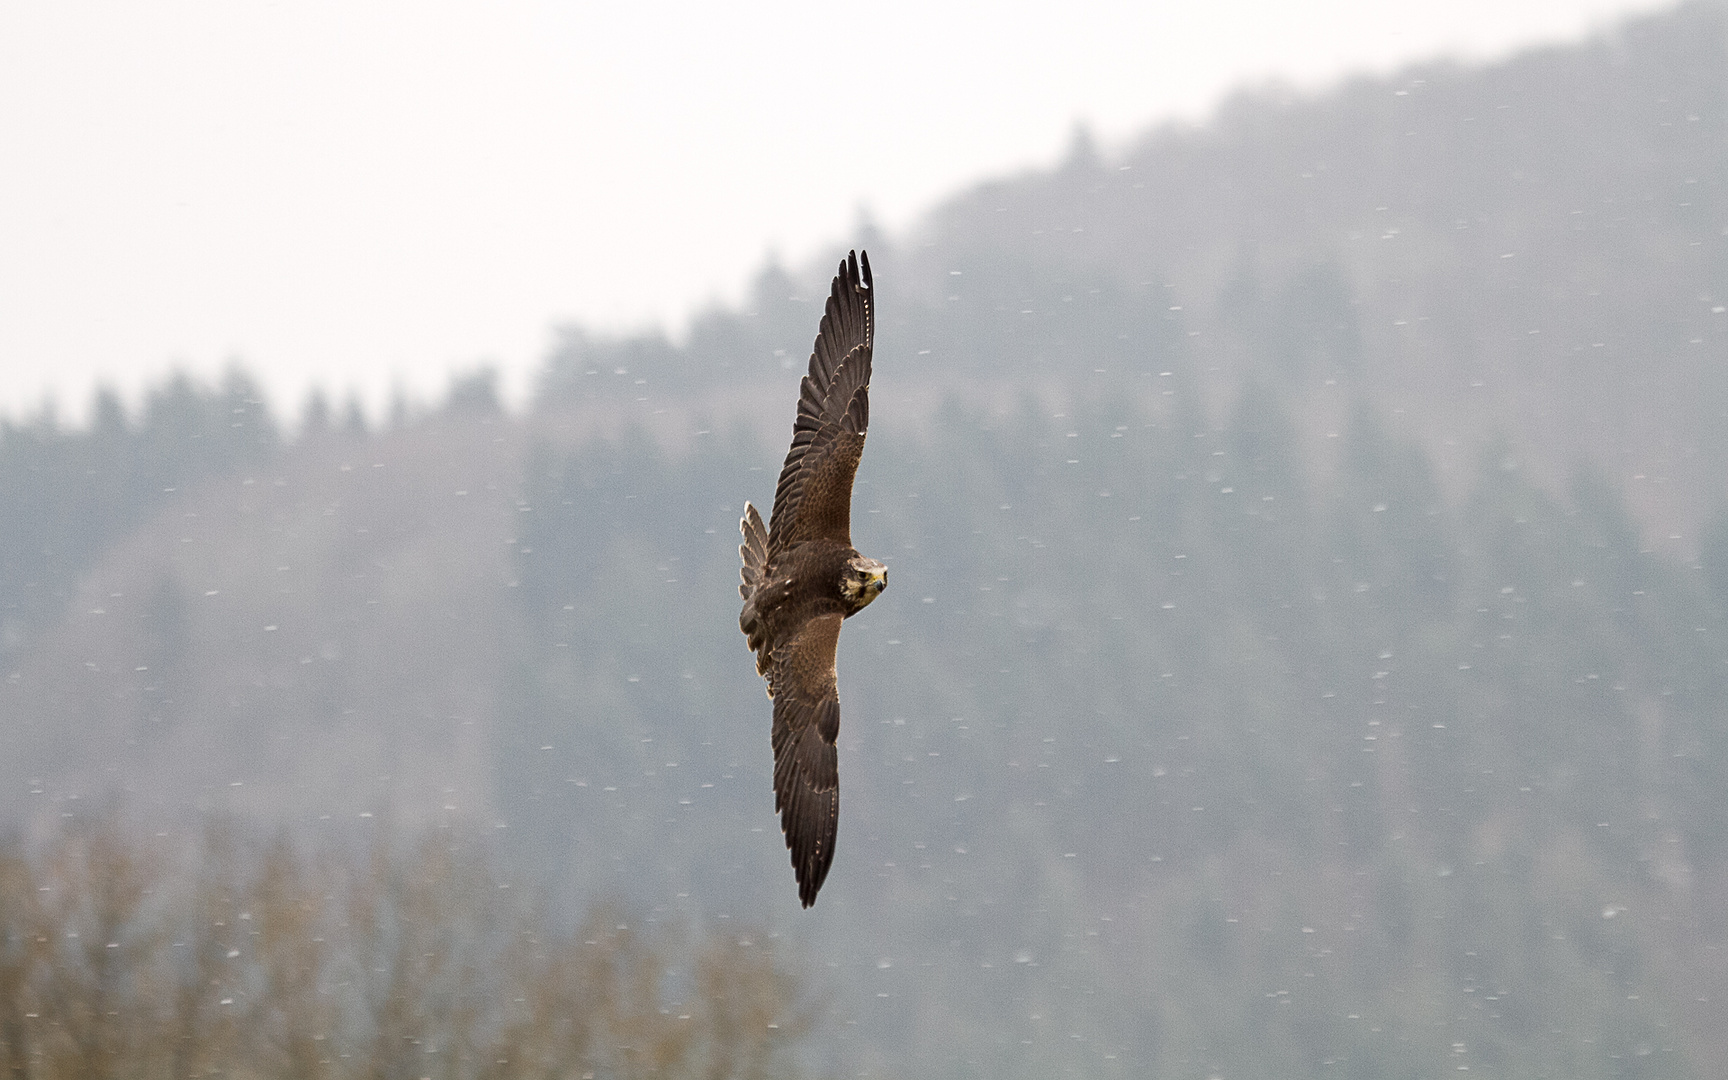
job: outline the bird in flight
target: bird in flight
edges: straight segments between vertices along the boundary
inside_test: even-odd
[[[837,740],[840,713],[837,690],[836,649],[842,621],[866,607],[887,585],[887,567],[858,553],[850,539],[851,490],[866,436],[874,318],[873,284],[868,257],[853,253],[839,266],[801,389],[791,445],[778,480],[769,527],[748,501],[741,521],[741,626],[773,703],[772,739],[776,804],[804,907],[812,906],[833,860],[839,806]]]

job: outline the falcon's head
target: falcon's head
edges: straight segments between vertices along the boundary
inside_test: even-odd
[[[841,595],[850,608],[849,614],[862,609],[887,587],[887,567],[877,560],[859,556],[848,561],[842,573],[839,585]]]

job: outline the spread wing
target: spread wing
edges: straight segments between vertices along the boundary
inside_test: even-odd
[[[874,320],[872,280],[867,253],[861,259],[854,253],[839,266],[809,364],[808,374],[803,378],[792,442],[778,481],[769,532],[769,550],[781,550],[807,539],[826,538],[850,545],[849,523],[852,486],[866,434]]]
[[[816,616],[806,620],[788,640],[774,647],[768,677],[773,706],[772,742],[775,761],[774,780],[776,803],[804,907],[811,907],[832,863],[837,827],[839,795],[836,740],[840,721],[835,658],[842,617],[838,613]]]

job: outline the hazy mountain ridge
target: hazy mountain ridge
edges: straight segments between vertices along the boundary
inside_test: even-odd
[[[1582,45],[1539,49],[1487,67],[1429,63],[1308,97],[1267,91],[1239,94],[1201,128],[1161,127],[1121,153],[1101,153],[1082,132],[1062,166],[982,184],[935,209],[906,238],[864,236],[881,278],[884,386],[911,385],[923,394],[998,392],[1003,380],[1063,392],[1096,368],[1151,377],[1175,367],[1190,370],[1220,418],[1245,382],[1258,379],[1314,400],[1302,415],[1336,416],[1336,385],[1363,388],[1436,456],[1446,474],[1467,474],[1479,446],[1502,433],[1557,492],[1580,456],[1625,485],[1655,543],[1681,531],[1677,552],[1696,553],[1697,525],[1713,510],[1710,482],[1728,468],[1728,384],[1720,367],[1728,336],[1728,178],[1728,16],[1720,4],[1703,0],[1630,21]],[[719,385],[767,383],[802,364],[832,262],[824,260],[797,273],[765,268],[742,311],[698,317],[682,347],[651,337],[607,341],[570,330],[542,380],[542,403],[577,402],[622,367],[663,401]]]
[[[1226,402],[1245,377],[1309,391],[1327,379],[1358,381],[1389,411],[1397,409],[1444,466],[1464,466],[1483,439],[1503,430],[1557,488],[1577,457],[1588,457],[1621,482],[1661,538],[1681,524],[1688,537],[1712,505],[1697,498],[1725,468],[1720,435],[1728,408],[1720,361],[1728,347],[1728,290],[1728,23],[1719,4],[1695,4],[1630,22],[1583,46],[1538,50],[1483,69],[1429,64],[1304,100],[1244,94],[1202,129],[1158,131],[1119,157],[1103,159],[1081,146],[1061,170],[984,186],[930,215],[915,269],[927,297],[950,270],[1008,272],[1022,308],[1052,310],[1081,283],[1129,291],[1140,281],[1163,284],[1194,347],[1194,362],[1224,384],[1217,396]],[[991,359],[974,337],[973,363]]]
[[[518,433],[499,416],[426,423],[395,437],[321,437],[170,500],[146,527],[114,544],[84,576],[62,622],[11,664],[7,685],[9,772],[48,779],[57,795],[100,796],[118,788],[143,802],[201,806],[303,820],[318,813],[392,809],[415,822],[449,802],[482,819],[492,800],[488,742],[497,711],[496,669],[510,636],[497,596],[512,580],[503,542],[515,524]],[[5,794],[10,816],[28,812],[29,797],[14,783]]]

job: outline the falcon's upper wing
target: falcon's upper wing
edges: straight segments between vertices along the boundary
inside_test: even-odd
[[[839,805],[836,739],[840,722],[835,661],[842,616],[837,613],[808,618],[786,642],[774,646],[768,677],[773,704],[772,738],[776,802],[804,907],[811,907],[832,863]]]
[[[806,539],[828,538],[850,545],[849,523],[852,486],[868,425],[868,393],[874,320],[872,280],[867,253],[860,259],[855,252],[839,266],[801,390],[791,446],[778,481],[769,534],[769,549],[779,550]]]

